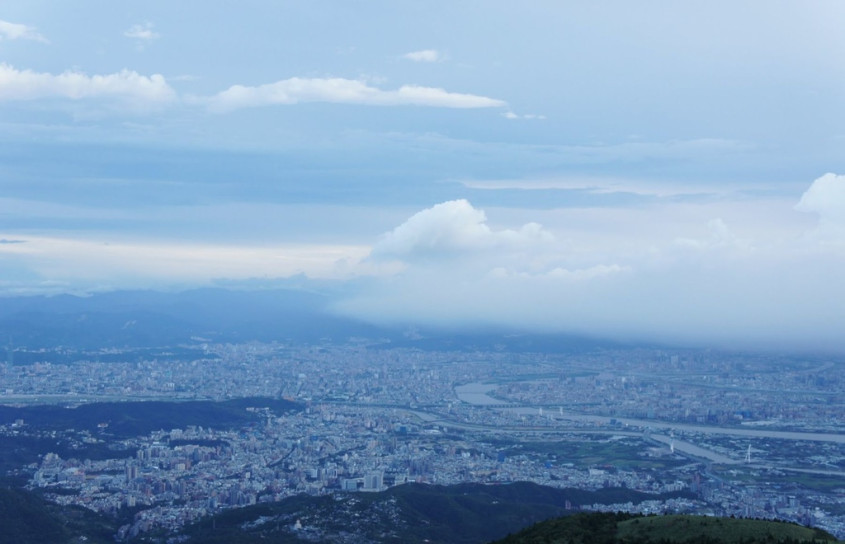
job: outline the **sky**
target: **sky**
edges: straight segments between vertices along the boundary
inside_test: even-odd
[[[489,326],[701,345],[845,351],[845,59],[845,3],[838,1],[599,2],[466,0],[413,2],[369,1],[77,1],[4,0],[0,5],[0,296],[75,293],[144,288],[171,290],[218,285],[333,285],[334,311],[380,323],[418,323],[450,327]]]

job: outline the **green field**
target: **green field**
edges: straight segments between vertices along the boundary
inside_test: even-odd
[[[570,463],[578,467],[590,467],[611,465],[620,469],[627,470],[632,468],[661,470],[687,464],[687,460],[670,456],[652,457],[645,454],[652,445],[639,438],[629,437],[619,440],[591,437],[585,438],[579,436],[577,440],[541,441],[529,441],[504,445],[503,451],[508,456],[521,454],[559,464]],[[502,447],[502,443],[494,445]]]
[[[734,467],[719,466],[717,465],[713,467],[723,477],[728,480],[753,483],[757,482],[761,485],[778,485],[787,489],[794,488],[800,488],[818,491],[824,493],[830,493],[837,489],[845,488],[845,477],[834,474],[819,474],[785,470],[776,472],[753,470],[739,470]]]

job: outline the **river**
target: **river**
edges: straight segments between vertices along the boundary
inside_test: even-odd
[[[588,422],[600,425],[610,425],[612,419],[616,422],[625,425],[637,427],[700,433],[739,436],[754,438],[769,438],[789,440],[827,442],[845,444],[845,434],[835,433],[800,432],[757,429],[749,429],[688,424],[655,420],[646,420],[626,418],[612,418],[604,416],[579,414],[561,411],[555,407],[543,406],[545,410],[556,419],[573,421]],[[483,406],[498,405],[505,404],[502,400],[491,397],[487,394],[498,386],[494,384],[471,383],[454,388],[455,392],[460,400],[469,404]],[[520,406],[522,407],[507,407],[501,409],[520,414],[537,414],[541,407]]]

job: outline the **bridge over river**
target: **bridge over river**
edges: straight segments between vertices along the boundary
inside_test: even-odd
[[[468,404],[523,415],[537,415],[542,409],[545,416],[561,424],[559,430],[563,432],[581,432],[566,427],[566,422],[589,423],[597,427],[605,427],[606,431],[592,427],[591,432],[605,432],[609,434],[628,434],[634,429],[640,429],[635,434],[643,435],[654,441],[673,446],[676,451],[722,464],[739,464],[744,460],[732,458],[698,445],[672,437],[672,432],[677,431],[715,435],[737,436],[758,439],[768,438],[785,440],[825,442],[845,444],[845,434],[833,433],[783,431],[764,429],[748,429],[733,427],[722,427],[630,418],[612,418],[604,416],[573,413],[556,406],[539,405],[533,406],[509,404],[488,394],[497,388],[497,384],[472,383],[454,387],[454,391],[459,400]],[[845,476],[844,472],[820,471],[809,469],[794,469],[812,473]],[[555,427],[543,428],[548,432],[556,432]],[[625,429],[626,433],[619,427],[620,423]],[[786,467],[778,467],[787,470],[793,470]]]

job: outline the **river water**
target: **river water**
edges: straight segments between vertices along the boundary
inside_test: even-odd
[[[486,393],[496,389],[497,385],[493,384],[471,383],[464,385],[455,387],[455,393],[460,400],[469,404],[486,406],[503,404],[503,401],[492,397]]]
[[[559,415],[558,409],[554,407],[543,407],[557,419],[593,423],[599,425],[610,425],[611,418],[624,425],[646,428],[738,436],[753,438],[766,438],[828,442],[845,444],[845,434],[833,433],[799,432],[758,429],[748,429],[728,427],[703,426],[681,423],[623,418],[613,418],[595,415],[574,414],[564,411]],[[469,404],[484,406],[504,404],[502,400],[491,397],[487,393],[496,389],[497,384],[470,383],[455,388],[455,393],[460,400]],[[501,408],[514,413],[529,415],[537,415],[539,407],[522,406],[522,407]]]

